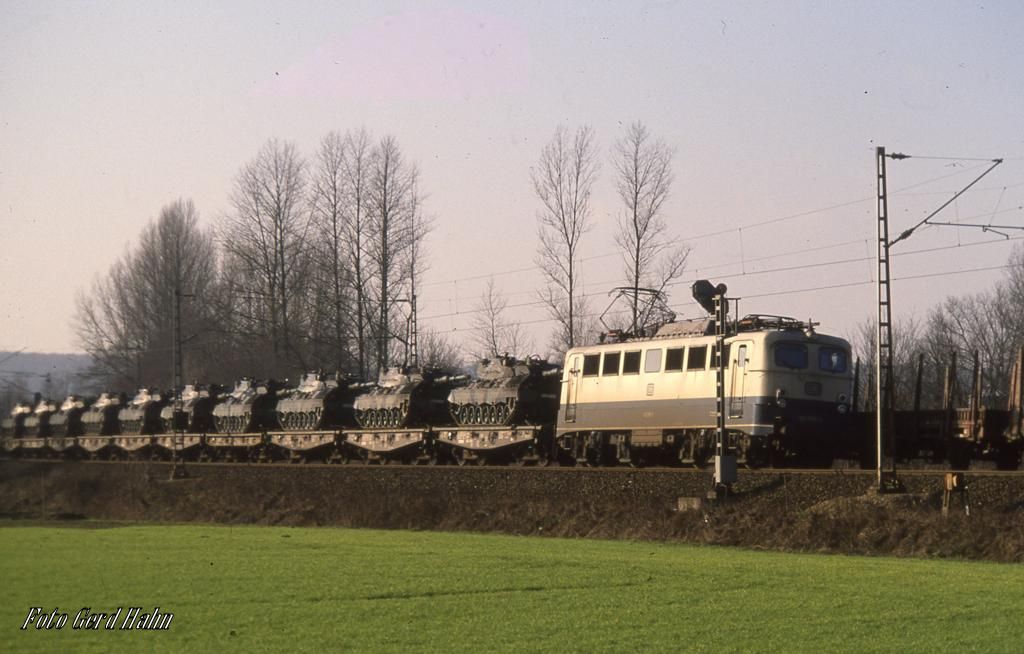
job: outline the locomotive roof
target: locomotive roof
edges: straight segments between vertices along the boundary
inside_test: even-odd
[[[846,340],[840,337],[815,332],[814,328],[818,323],[801,321],[790,317],[760,314],[750,314],[739,320],[729,322],[726,337],[731,340],[744,335],[761,334],[767,336],[774,334],[798,338],[802,340],[848,344]],[[633,337],[613,332],[605,336],[602,342],[574,347],[571,351],[589,350],[600,348],[646,344],[655,344],[666,341],[686,341],[701,339],[705,342],[713,342],[715,334],[715,321],[711,318],[701,318],[675,321],[662,325],[653,336]]]

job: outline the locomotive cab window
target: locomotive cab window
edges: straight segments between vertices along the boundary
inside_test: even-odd
[[[666,358],[665,369],[667,372],[674,371],[683,371],[683,360],[684,348],[669,348],[666,353]]]
[[[604,355],[604,361],[602,371],[603,376],[619,375],[619,368],[621,353],[619,352],[606,352]]]
[[[641,351],[630,351],[624,353],[623,368],[622,372],[624,375],[629,374],[639,374],[641,361]]]
[[[657,373],[661,371],[662,349],[651,349],[646,351],[645,356],[644,373]]]
[[[585,355],[583,365],[583,376],[596,376],[598,373],[600,362],[600,354],[593,354],[591,355]]]
[[[808,366],[808,353],[807,346],[801,343],[783,342],[775,344],[774,351],[774,361],[777,366],[790,369],[806,369]]]
[[[686,370],[702,370],[706,368],[707,356],[708,349],[707,346],[700,346],[698,347],[690,347],[687,358]]]
[[[839,348],[822,346],[819,350],[819,369],[823,371],[837,373],[842,373],[846,372],[848,359],[845,351]]]

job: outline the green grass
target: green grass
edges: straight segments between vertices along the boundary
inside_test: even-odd
[[[1024,567],[998,564],[783,554],[676,545],[421,532],[209,526],[131,526],[97,528],[0,527],[0,583],[4,587],[0,621],[0,651],[126,650],[313,651],[540,651],[857,652],[1020,651],[1024,646]],[[102,612],[121,606],[157,607],[175,615],[169,632],[73,631],[70,622],[83,605]],[[31,605],[69,612],[69,623],[60,631],[19,630]]]

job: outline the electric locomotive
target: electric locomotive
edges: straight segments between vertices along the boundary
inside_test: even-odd
[[[560,449],[577,462],[597,465],[666,462],[671,459],[701,467],[715,454],[717,413],[714,319],[709,318],[666,323],[650,338],[617,338],[612,342],[570,349],[566,354],[556,436]],[[841,338],[815,333],[815,324],[780,316],[750,315],[726,325],[724,407],[726,432],[739,462],[752,466],[791,463],[828,466],[845,437],[850,417],[853,380],[849,343]]]

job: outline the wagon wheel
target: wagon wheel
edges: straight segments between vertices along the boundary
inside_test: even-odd
[[[457,465],[461,466],[465,466],[468,461],[466,457],[466,451],[462,448],[453,448],[452,455]]]

